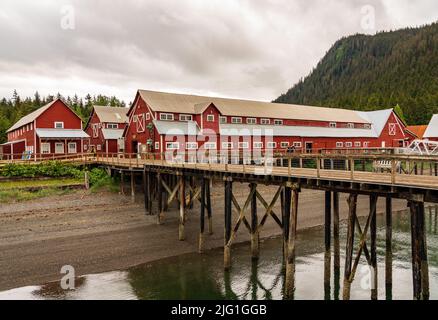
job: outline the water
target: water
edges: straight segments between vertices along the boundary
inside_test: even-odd
[[[0,299],[282,299],[284,280],[282,266],[282,239],[270,239],[262,242],[259,262],[251,262],[249,244],[233,246],[232,257],[233,269],[229,272],[223,272],[223,260],[222,249],[213,250],[201,255],[197,254],[190,254],[162,260],[121,271],[89,275],[77,279],[75,291],[63,291],[56,282],[39,286],[31,286],[0,292]],[[324,268],[324,233],[322,227],[299,232],[297,246],[296,289],[294,299],[324,299],[325,295],[323,282]],[[412,299],[412,288],[410,222],[409,216],[406,212],[394,213],[393,222],[393,299]],[[431,299],[438,299],[438,233],[437,228],[438,212],[436,208],[426,209],[426,222],[429,262]],[[363,256],[350,292],[352,299],[370,299],[368,269]],[[385,299],[384,267],[385,241],[384,217],[378,216],[378,241],[377,245],[378,261],[379,299]],[[341,267],[340,291],[336,290],[333,277],[331,283],[330,299],[334,299],[338,295],[342,296],[342,280],[343,271]],[[346,226],[341,224],[341,265],[344,263],[344,252],[342,248],[345,244]]]

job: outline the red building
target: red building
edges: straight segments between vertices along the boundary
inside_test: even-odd
[[[25,156],[29,158],[36,154],[46,156],[60,155],[82,153],[84,141],[90,137],[82,130],[82,119],[75,113],[61,100],[57,99],[27,115],[22,118],[7,131],[8,141],[3,147],[3,155],[6,156],[13,154],[15,158],[20,158]]]
[[[189,151],[204,150],[249,152],[270,150],[283,151],[292,146],[297,150],[315,152],[321,149],[344,148],[400,147],[406,145],[408,140],[404,124],[391,109],[371,112],[359,112],[351,110],[240,100],[167,93],[139,90],[128,113],[129,123],[124,132],[126,153],[146,152]]]
[[[128,110],[127,108],[103,106],[94,106],[91,114],[85,129],[86,132],[90,137],[89,141],[85,144],[85,149],[90,151],[94,150],[98,153],[113,153],[124,152],[124,145],[123,132],[128,122],[128,118],[126,114]]]

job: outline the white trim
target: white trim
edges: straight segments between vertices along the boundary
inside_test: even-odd
[[[67,146],[67,153],[70,154],[76,154],[77,152],[77,143],[75,142],[69,142]],[[74,151],[71,151],[70,145],[71,146],[74,145]],[[107,142],[108,144],[108,141]],[[108,153],[108,150],[107,151]]]
[[[47,142],[41,142],[40,145],[40,153],[43,154],[50,154],[51,152],[51,144]],[[48,152],[44,152],[44,150],[43,146],[47,147],[48,146],[47,150],[46,151]]]
[[[172,113],[160,113],[160,120],[163,121],[174,121],[174,114]],[[164,115],[164,119],[163,117]]]
[[[241,142],[238,143],[239,149],[249,149],[249,142],[245,141]]]
[[[345,142],[345,147],[348,148],[352,148],[353,147],[353,143],[351,142]]]
[[[263,142],[257,141],[255,142],[253,142],[253,149],[263,149],[263,144],[264,146]]]
[[[166,150],[179,150],[179,142],[166,142]]]
[[[246,123],[249,124],[257,124],[257,119],[253,117],[249,117],[247,118],[246,119]]]
[[[261,120],[260,118],[260,124],[263,125],[270,125],[270,119],[266,118],[262,118]]]
[[[362,143],[359,141],[355,141],[354,144],[355,147],[361,147]]]
[[[215,142],[205,142],[203,146],[205,150],[216,150],[217,148],[217,143]]]
[[[335,122],[330,122],[329,125],[330,128],[337,128],[337,123]]]
[[[293,146],[296,148],[302,148],[302,142],[300,141],[295,141],[297,142],[293,142]]]
[[[107,123],[106,125],[107,129],[118,129],[118,124],[116,123]]]
[[[197,150],[198,148],[198,143],[196,142],[186,142],[186,150]]]
[[[274,125],[283,125],[284,121],[281,119],[274,119]]]
[[[179,121],[184,121],[188,122],[189,121],[193,121],[193,116],[189,114],[180,114],[179,117]],[[182,119],[183,118],[185,119]]]
[[[242,117],[232,117],[231,119],[231,123],[234,124],[242,124]]]
[[[227,116],[220,116],[219,119],[220,119],[220,123],[222,124],[226,124],[228,120]],[[221,121],[224,120],[226,121]]]
[[[65,144],[62,142],[55,142],[55,148],[54,153],[57,154],[64,154],[65,152]],[[60,148],[62,144],[62,150],[61,152]],[[58,148],[59,146],[59,150]]]
[[[64,122],[62,121],[55,121],[54,124],[54,128],[57,129],[64,129]],[[61,124],[61,127],[57,127],[57,124]]]
[[[281,142],[280,143],[280,147],[283,148],[288,148],[290,145],[288,141],[283,141]]]
[[[228,150],[233,149],[234,144],[232,143],[234,142],[222,142],[221,146],[222,148],[220,149],[224,150]]]
[[[336,142],[336,148],[343,148],[344,147],[344,143],[342,142]]]
[[[207,122],[214,122],[215,120],[215,115],[213,114],[207,114],[206,119]]]
[[[355,125],[354,127],[354,123],[347,123],[347,128],[354,129]]]
[[[269,149],[276,149],[277,147],[277,143],[272,141],[270,141],[266,143],[266,147]]]

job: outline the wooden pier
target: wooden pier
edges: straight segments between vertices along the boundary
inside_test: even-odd
[[[429,299],[429,276],[424,219],[426,202],[438,203],[438,158],[387,154],[327,154],[285,154],[255,159],[217,155],[198,155],[152,154],[140,156],[124,155],[108,155],[98,156],[82,155],[78,157],[60,160],[105,166],[123,180],[129,176],[131,180],[131,194],[134,195],[136,177],[141,178],[144,194],[145,212],[150,215],[156,214],[158,224],[163,222],[167,208],[175,202],[179,209],[179,220],[178,237],[182,242],[185,238],[185,225],[188,210],[193,207],[194,202],[200,202],[198,249],[202,253],[207,233],[212,234],[211,185],[213,181],[222,181],[224,190],[224,269],[232,268],[232,246],[236,233],[242,228],[246,228],[251,240],[251,257],[258,260],[260,250],[259,234],[268,219],[273,219],[282,232],[285,280],[285,298],[293,298],[295,287],[295,256],[300,192],[304,189],[320,190],[325,193],[324,228],[325,254],[324,286],[326,297],[330,298],[332,263],[335,279],[340,279],[339,193],[348,193],[348,215],[342,299],[350,299],[350,288],[355,278],[360,259],[364,255],[371,271],[371,282],[370,299],[378,299],[377,253],[376,249],[377,235],[376,207],[378,198],[384,198],[386,203],[385,226],[386,231],[385,276],[386,297],[392,297],[392,199],[404,199],[409,209],[411,222],[413,299]],[[365,222],[361,225],[356,212],[358,194],[369,196],[369,212]],[[236,183],[248,185],[248,194],[243,204],[238,202],[233,192],[233,187]],[[258,190],[259,185],[276,185],[276,192],[268,199],[264,198]],[[274,205],[281,202],[281,212],[274,212]],[[237,218],[233,221],[233,210]],[[335,291],[340,289],[335,284]]]

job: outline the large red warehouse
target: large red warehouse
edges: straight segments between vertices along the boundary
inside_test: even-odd
[[[391,109],[369,112],[360,112],[349,110],[262,102],[179,94],[139,90],[133,104],[128,112],[129,122],[124,134],[127,153],[149,152],[164,152],[170,150],[186,151],[202,149],[251,151],[256,150],[285,150],[290,146],[304,151],[311,152],[329,148],[345,148],[400,147],[407,143],[408,137],[405,132],[405,125]]]
[[[22,157],[25,151],[28,157],[37,154],[42,154],[42,156],[47,156],[82,153],[84,140],[88,139],[88,135],[82,130],[82,119],[77,115],[61,100],[57,99],[27,115],[22,118],[7,131],[8,138],[8,142],[3,145],[3,151],[4,157],[13,154],[15,158]]]
[[[94,106],[88,122],[85,128],[85,130],[90,137],[90,139],[85,146],[86,150],[93,151],[100,153],[116,153],[124,151],[124,145],[123,132],[128,122],[127,113],[128,109],[120,107],[98,106]]]

